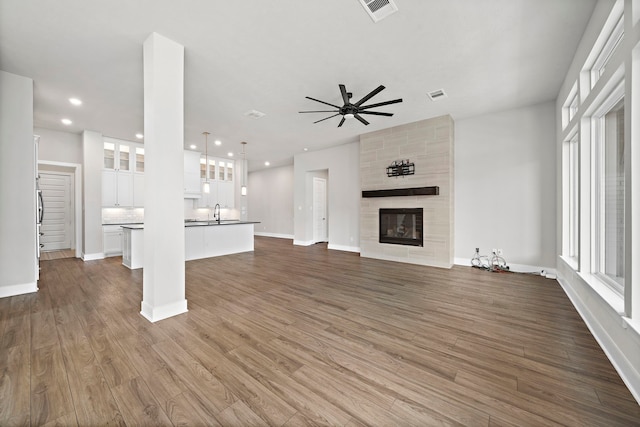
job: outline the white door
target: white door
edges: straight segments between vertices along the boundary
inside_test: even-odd
[[[322,178],[313,177],[313,236],[315,242],[327,242],[327,215],[326,196],[327,198],[326,189],[326,180]]]
[[[72,248],[72,244],[74,224],[73,207],[72,175],[68,174],[48,172],[40,172],[40,176],[39,185],[43,195],[44,213],[41,230],[42,234],[40,243],[44,245],[42,249],[44,251],[67,249]]]

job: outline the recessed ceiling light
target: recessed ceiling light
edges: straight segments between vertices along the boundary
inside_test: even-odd
[[[215,140],[214,143],[216,146],[220,146],[222,144],[220,140]]]
[[[190,147],[191,149],[195,149],[198,147],[194,144],[191,144]]]
[[[145,136],[144,135],[140,133],[136,133],[136,138],[141,139]]]
[[[234,153],[233,152],[229,152],[226,154],[230,157],[233,157],[234,155]]]
[[[308,152],[308,148],[307,148],[302,149],[306,152],[307,150]]]
[[[69,102],[74,105],[77,106],[81,105],[82,103],[82,101],[80,99],[76,98],[69,98]]]
[[[266,166],[270,166],[270,162],[269,161],[265,161],[264,165]]]
[[[64,118],[60,120],[62,121],[61,122],[66,125],[71,125],[72,123],[72,121],[70,119]]]

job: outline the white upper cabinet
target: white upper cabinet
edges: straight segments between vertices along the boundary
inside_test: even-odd
[[[144,147],[140,144],[108,138],[104,138],[103,147],[102,199],[102,207],[142,207],[144,203]]]
[[[201,198],[196,201],[195,208],[213,208],[217,203],[223,208],[234,208],[234,162],[227,159],[216,158],[212,157],[200,157],[199,164],[200,190],[202,190],[207,181],[209,185],[209,193],[201,192]]]
[[[199,198],[202,196],[200,174],[201,174],[200,157],[201,156],[199,152],[184,150],[184,198]]]

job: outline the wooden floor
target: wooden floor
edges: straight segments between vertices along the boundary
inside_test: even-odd
[[[119,257],[85,263],[75,258],[43,261],[39,293],[0,299],[0,425],[157,425],[292,426],[311,425],[360,426],[450,425],[471,426],[640,426],[640,409],[556,282],[536,276],[487,272],[457,265],[451,271],[360,258],[357,254],[327,250],[325,245],[294,247],[289,239],[256,238],[256,252],[188,262],[186,268],[188,313],[152,324],[139,315],[143,272],[124,269]]]
[[[51,260],[65,258],[70,258],[75,257],[75,249],[63,249],[61,250],[44,251],[40,253],[40,257],[41,261],[47,260]]]

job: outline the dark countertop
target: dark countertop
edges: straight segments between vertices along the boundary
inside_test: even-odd
[[[211,221],[193,221],[185,222],[185,227],[211,226],[237,225],[248,224],[257,224],[261,222],[253,221],[223,220],[219,223],[213,220]],[[141,224],[126,224],[120,226],[124,228],[135,230],[144,228],[144,224],[140,223]]]

